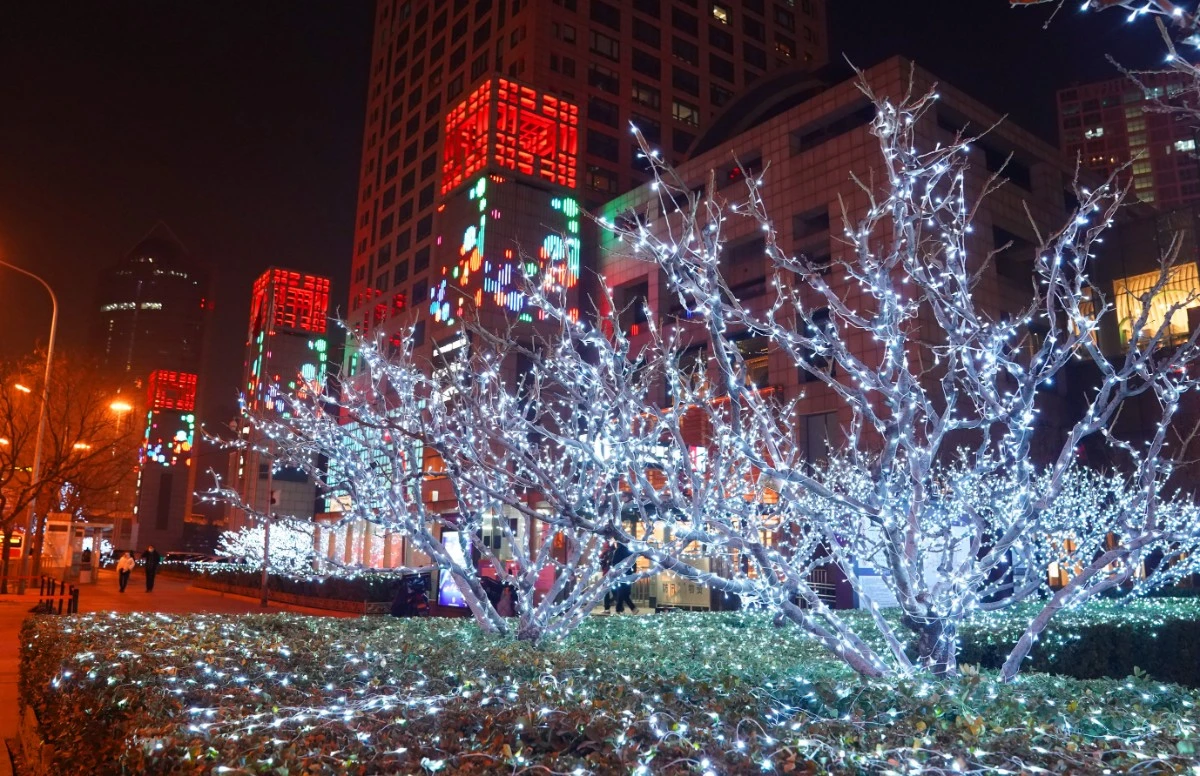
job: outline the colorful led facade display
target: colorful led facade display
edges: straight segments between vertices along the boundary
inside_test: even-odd
[[[291,396],[303,398],[324,380],[328,364],[328,342],[324,335],[327,323],[329,278],[274,268],[261,275],[255,283],[248,336],[247,361],[242,402],[244,412],[277,411],[286,414]]]
[[[147,420],[142,451],[142,464],[154,463],[169,467],[179,465],[190,466],[195,437],[195,413],[170,410],[147,411]]]
[[[490,162],[496,166],[571,189],[577,186],[578,128],[579,116],[578,106],[505,78],[495,78],[484,82],[446,115],[441,194],[446,194],[469,180]]]
[[[574,197],[525,185],[518,179],[492,174],[478,176],[466,190],[448,198],[441,222],[447,229],[438,239],[443,278],[430,289],[429,312],[439,322],[452,325],[472,302],[476,310],[490,305],[516,315],[519,321],[534,321],[524,289],[525,278],[536,279],[547,292],[568,291],[577,287],[581,271],[580,206]]]

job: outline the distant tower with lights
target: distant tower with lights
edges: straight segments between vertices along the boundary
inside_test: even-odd
[[[206,264],[196,259],[166,225],[160,221],[116,264],[101,272],[91,326],[93,351],[104,377],[121,385],[128,404],[145,410],[142,447],[138,464],[138,489],[129,503],[115,511],[113,542],[117,548],[140,548],[151,542],[162,551],[184,549],[195,481],[193,451],[198,377],[203,365],[207,331],[212,312],[211,271]]]
[[[273,267],[262,274],[254,283],[246,342],[246,357],[240,389],[242,417],[238,419],[238,435],[256,446],[265,445],[245,418],[273,413],[288,415],[291,396],[304,397],[325,378],[330,350],[328,331],[329,278]],[[286,469],[271,473],[269,456],[246,450],[231,455],[230,485],[256,510],[266,511],[272,491],[276,496],[272,512],[310,518],[316,510],[317,487],[304,472]],[[233,529],[246,524],[245,515],[233,509],[229,523]]]
[[[198,373],[203,359],[206,332],[212,307],[209,269],[193,257],[169,228],[160,221],[119,263],[102,272],[92,325],[93,349],[106,373],[118,379],[144,388],[151,372],[162,369]]]

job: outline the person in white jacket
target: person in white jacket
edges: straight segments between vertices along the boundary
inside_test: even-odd
[[[135,566],[135,560],[130,552],[126,552],[118,561],[117,566],[120,592],[124,593],[132,572]]]

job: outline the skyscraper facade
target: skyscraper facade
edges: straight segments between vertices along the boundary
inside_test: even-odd
[[[671,160],[684,158],[698,135],[737,94],[772,70],[816,67],[826,59],[824,0],[704,0],[455,0],[441,5],[424,0],[380,0],[377,4],[350,290],[349,316],[359,330],[394,333],[417,319],[450,315],[458,304],[442,286],[458,282],[453,272],[464,255],[470,270],[471,235],[460,232],[463,213],[488,203],[475,217],[491,221],[477,230],[495,240],[515,217],[534,217],[555,230],[575,220],[560,208],[590,208],[647,180],[629,127],[632,122]],[[508,179],[472,178],[484,167],[467,152],[474,147],[515,179],[541,180],[537,195],[528,186],[519,197]],[[495,262],[489,279],[484,256],[477,270],[480,296],[499,291],[504,268]],[[506,212],[495,219],[491,211],[497,197],[509,199]],[[540,239],[531,249],[536,253],[546,246]]]
[[[254,283],[247,334],[246,357],[240,390],[242,415],[258,416],[274,413],[287,417],[293,396],[301,398],[324,378],[329,357],[328,312],[330,283],[329,278],[273,267],[265,271]],[[273,513],[312,518],[317,497],[316,486],[304,471],[289,469],[272,471],[270,456],[250,451],[235,451],[231,457],[231,483],[248,506],[263,514],[270,506]],[[240,434],[258,448],[266,444],[265,440],[248,437],[255,433],[243,417],[240,421]],[[230,525],[235,528],[246,524],[246,514],[232,509]]]
[[[1155,110],[1162,104],[1188,99],[1187,88],[1178,75],[1164,73],[1143,75],[1144,89],[1125,77],[1065,89],[1058,92],[1058,112],[1061,148],[1070,159],[1078,157],[1083,167],[1109,175],[1117,171],[1123,184],[1133,183],[1132,194],[1139,200],[1165,211],[1200,202],[1200,158],[1197,154],[1197,133],[1183,115]]]
[[[92,325],[93,350],[103,375],[120,385],[128,403],[144,421],[143,442],[138,462],[130,461],[130,467],[138,466],[138,488],[130,501],[114,510],[114,542],[119,549],[153,543],[161,550],[182,549],[186,544],[187,522],[190,516],[196,471],[192,465],[198,376],[204,359],[206,330],[212,311],[211,274],[207,266],[193,257],[169,228],[160,222],[117,264],[102,272]]]
[[[202,360],[207,322],[212,308],[209,270],[192,256],[165,224],[159,223],[117,264],[102,273],[92,327],[94,351],[101,360],[101,367],[113,377],[143,387],[151,372],[161,369],[197,373]]]

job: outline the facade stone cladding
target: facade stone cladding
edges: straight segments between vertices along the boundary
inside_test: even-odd
[[[847,120],[868,103],[853,79],[837,85],[739,135],[714,141],[712,149],[676,168],[680,177],[693,191],[713,176],[719,194],[729,199],[745,198],[744,182],[729,179],[736,158],[761,175],[763,199],[777,231],[780,248],[818,260],[833,258],[829,282],[836,288],[841,282],[844,300],[852,308],[869,303],[856,286],[849,285],[837,260],[845,256],[843,210],[850,225],[859,222],[869,207],[869,197],[855,181],[886,181],[878,139],[870,131],[869,117]],[[955,130],[967,126],[972,133],[997,125],[972,147],[967,180],[969,196],[975,197],[1007,158],[1010,179],[983,201],[975,220],[970,250],[978,263],[1011,241],[980,278],[976,298],[997,313],[1019,310],[1030,298],[1035,235],[1029,221],[1031,213],[1042,235],[1064,223],[1073,173],[1056,149],[1002,118],[996,112],[898,56],[865,71],[865,78],[876,93],[898,101],[910,87],[919,95],[935,88],[941,97],[917,128],[918,141],[928,148],[953,141]],[[766,382],[787,399],[803,394],[798,406],[798,444],[815,456],[850,418],[848,409],[830,388],[802,373],[781,351],[768,347]],[[600,267],[619,308],[634,300],[624,291],[646,284],[648,307],[663,325],[671,325],[674,302],[666,288],[665,276],[651,263],[632,255],[628,245],[607,232],[601,238]],[[726,282],[752,311],[766,309],[770,282],[767,260],[753,242],[762,232],[751,220],[732,218],[725,223]],[[610,220],[635,212],[662,230],[658,196],[647,185],[612,201],[600,213]],[[851,349],[868,363],[879,362],[879,350],[866,332],[843,332]],[[817,308],[815,294],[806,289],[806,297]]]

